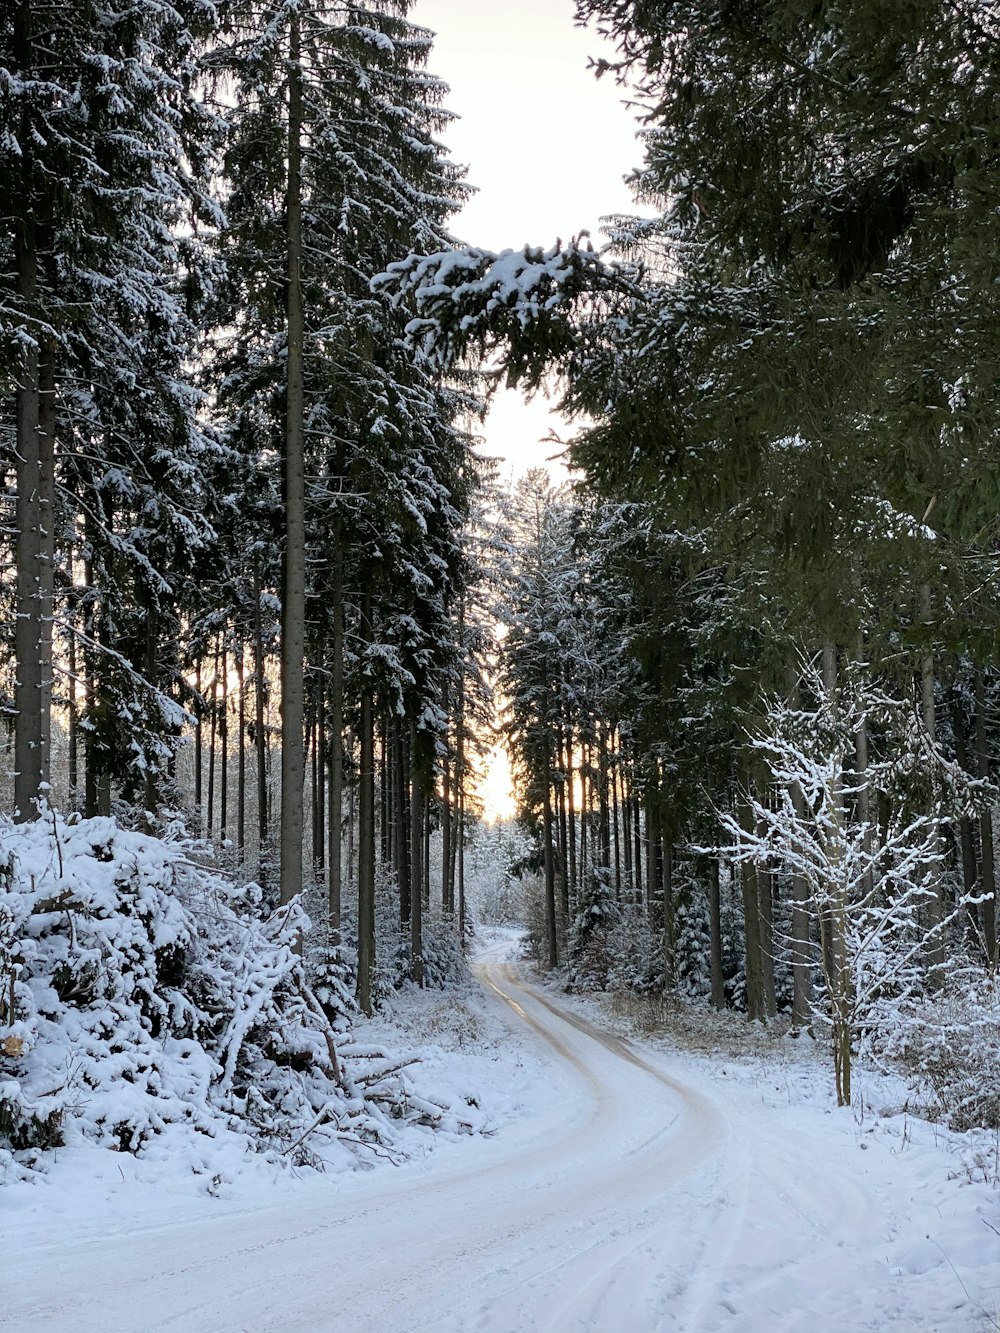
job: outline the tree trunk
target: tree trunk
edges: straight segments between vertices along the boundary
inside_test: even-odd
[[[712,857],[709,861],[708,899],[709,903],[710,932],[711,1004],[718,1010],[726,1009],[726,1002],[723,969],[721,923],[720,870],[718,858]]]
[[[284,473],[285,540],[282,612],[281,744],[280,901],[285,904],[301,890],[303,850],[305,588],[304,331],[302,284],[301,148],[303,125],[303,99],[298,10],[289,10],[287,251],[288,269],[287,310],[287,389]]]
[[[415,985],[422,986],[424,980],[422,942],[423,905],[423,861],[422,834],[424,830],[424,809],[425,801],[422,789],[416,728],[410,725],[410,841],[411,887],[410,938],[411,954],[411,975]]]
[[[983,941],[988,965],[995,968],[998,962],[996,920],[996,885],[992,809],[986,808],[979,816],[982,881],[982,891],[985,896],[982,906]],[[978,777],[989,779],[989,758],[986,725],[986,706],[985,683],[983,670],[977,667],[975,675],[976,744]]]
[[[360,729],[359,818],[358,913],[358,958],[357,997],[360,1008],[367,1016],[372,1014],[372,988],[375,959],[375,779],[373,702],[370,683],[366,680],[362,682]],[[366,598],[363,632],[366,644],[370,639],[370,625]]]
[[[553,821],[550,774],[547,766],[543,807],[543,858],[547,947],[548,967],[555,968],[558,964],[558,942],[556,912],[555,874],[552,839],[553,835]]]
[[[262,887],[267,888],[269,864],[269,831],[267,777],[267,738],[265,720],[266,683],[261,606],[261,590],[258,558],[255,553],[254,564],[254,665],[255,687],[255,747],[257,778],[258,855],[258,877]]]
[[[236,664],[238,691],[238,759],[237,788],[237,852],[239,864],[242,866],[245,856],[246,834],[246,715],[244,644],[240,642],[237,649]]]
[[[811,1028],[812,1008],[811,959],[809,899],[809,887],[802,874],[792,874],[792,962],[793,984],[792,1029],[798,1030]],[[797,782],[791,786],[791,796],[797,820],[804,825],[807,817],[805,798]]]
[[[332,636],[330,671],[330,736],[329,759],[330,764],[328,829],[329,833],[328,862],[328,928],[330,947],[339,947],[342,909],[342,841],[344,758],[343,735],[343,599],[342,584],[343,556],[338,527],[335,537],[333,577]]]
[[[48,797],[51,694],[51,639],[53,588],[54,532],[52,499],[54,483],[53,440],[43,433],[42,380],[46,381],[45,393],[51,393],[54,368],[48,369],[53,353],[51,340],[34,329],[25,343],[17,378],[15,468],[16,500],[15,680],[14,819],[25,822],[39,816],[39,802]],[[33,187],[30,148],[33,135],[30,112],[25,110],[21,131],[25,154],[22,164],[19,216],[15,217],[14,236],[17,296],[32,319],[37,317],[37,276],[36,225],[31,202]],[[31,65],[31,5],[22,0],[14,13],[14,41],[17,63],[27,70]]]
[[[764,989],[760,927],[760,900],[757,866],[752,862],[743,862],[740,867],[740,875],[744,914],[745,948],[745,975],[747,1015],[750,1020],[766,1022],[767,1015]],[[740,824],[750,834],[754,829],[752,807],[746,802],[740,802]]]
[[[943,924],[945,916],[944,883],[940,865],[935,863],[927,868],[926,883],[932,894],[929,913],[929,922],[932,935],[928,952],[932,984],[942,984],[945,959],[945,943],[943,933]],[[930,648],[921,660],[921,713],[924,727],[930,742],[935,742],[937,734],[934,689],[934,652]],[[928,584],[921,587],[921,618],[929,635],[933,624],[932,617],[931,589]],[[941,835],[937,825],[937,817],[932,793],[932,808],[929,813],[934,822],[936,843],[939,847]]]

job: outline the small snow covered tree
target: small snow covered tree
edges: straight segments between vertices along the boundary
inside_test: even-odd
[[[743,797],[752,817],[742,822],[729,813],[722,816],[723,827],[734,839],[727,851],[741,864],[775,866],[803,883],[820,940],[819,959],[827,1006],[816,1006],[816,1018],[830,1026],[838,1105],[850,1104],[852,1046],[863,1029],[879,1024],[887,1005],[895,1005],[927,989],[937,948],[964,907],[959,895],[941,915],[935,901],[943,854],[940,831],[945,814],[957,815],[974,801],[979,785],[968,780],[937,748],[913,712],[862,678],[831,690],[816,667],[804,665],[804,685],[816,706],[799,708],[777,698],[770,703],[760,733],[751,737],[752,747],[767,764],[773,784],[769,796],[752,789]],[[862,725],[873,739],[873,754],[865,774],[855,773],[855,738]],[[863,784],[881,796],[882,818],[875,822],[856,816]],[[926,801],[919,789],[930,784],[931,796]]]

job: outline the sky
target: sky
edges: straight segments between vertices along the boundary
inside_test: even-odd
[[[468,167],[468,180],[478,190],[450,227],[459,240],[494,250],[535,245],[547,247],[587,229],[598,247],[606,239],[600,232],[601,217],[634,210],[623,177],[641,160],[634,117],[623,103],[623,92],[611,79],[596,80],[587,59],[610,52],[595,35],[573,25],[573,0],[504,0],[492,6],[476,0],[417,0],[410,18],[437,33],[429,68],[452,88],[445,105],[460,118],[449,126],[444,137],[454,159]],[[553,433],[563,440],[572,430],[541,394],[529,403],[516,391],[498,390],[483,428],[483,453],[501,458],[501,478],[515,478],[531,467],[546,466],[555,481],[566,473],[557,459],[559,444],[544,440]],[[515,810],[510,767],[501,746],[491,753],[479,791],[487,819],[510,818]]]
[[[599,234],[601,216],[633,210],[623,176],[641,160],[633,115],[623,104],[623,92],[610,79],[596,80],[587,59],[609,51],[593,33],[573,25],[573,0],[508,0],[488,6],[475,0],[417,0],[410,17],[437,33],[429,68],[452,87],[446,106],[460,117],[444,135],[454,158],[469,168],[469,180],[479,191],[450,225],[461,241],[495,250],[553,243],[589,229],[597,246],[606,239]],[[549,466],[555,477],[561,475],[560,465],[546,463],[559,445],[540,442],[553,431],[564,439],[568,427],[542,396],[527,404],[518,392],[502,390],[497,395],[483,431],[485,453],[502,457],[501,476],[519,475],[531,466]]]

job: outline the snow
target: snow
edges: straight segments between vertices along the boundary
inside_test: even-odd
[[[609,1013],[602,1001],[570,998],[527,978],[512,933],[496,932],[477,963],[481,990],[403,994],[392,1011],[353,1034],[358,1044],[420,1046],[425,1077],[454,1096],[478,1098],[489,1133],[474,1138],[427,1136],[427,1151],[399,1167],[298,1179],[290,1172],[245,1171],[217,1197],[192,1191],[189,1180],[164,1174],[155,1190],[135,1178],[135,1159],[106,1152],[104,1173],[54,1169],[46,1181],[11,1185],[6,1200],[4,1287],[0,1327],[107,1333],[255,1329],[527,1333],[541,1329],[626,1333],[842,1329],[916,1333],[988,1329],[1000,1310],[1000,1193],[986,1138],[973,1141],[903,1115],[876,1112],[900,1090],[869,1075],[863,1108],[835,1110],[824,1051],[760,1036],[757,1049],[702,1053],[670,1037],[639,1039],[608,1031]]]

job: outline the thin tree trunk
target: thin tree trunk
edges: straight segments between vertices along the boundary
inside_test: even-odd
[[[945,944],[943,936],[943,922],[945,917],[944,884],[940,864],[928,866],[925,882],[933,895],[930,901],[929,922],[933,933],[928,954],[931,970],[931,981],[939,986],[943,980],[943,969],[945,961]],[[937,734],[934,689],[934,661],[933,650],[929,650],[923,657],[921,663],[921,712],[924,728],[931,743],[935,743]],[[921,618],[929,634],[933,624],[931,589],[926,583],[921,589]],[[941,836],[937,821],[936,811],[932,808],[930,814],[934,822],[936,851],[940,843]],[[935,798],[932,794],[932,807]]]
[[[660,827],[663,894],[662,925],[664,953],[664,983],[667,988],[673,987],[675,976],[675,908],[673,888],[673,850],[667,818],[661,817]]]
[[[68,720],[68,807],[72,812],[79,808],[79,709],[77,699],[78,654],[76,628],[76,596],[72,594],[67,608],[69,624],[67,639],[67,646],[69,677]],[[72,581],[72,558],[70,564],[70,576]]]
[[[313,863],[317,883],[321,883],[325,870],[327,837],[325,824],[326,816],[327,734],[327,676],[321,671],[317,676],[317,710],[313,810]],[[321,663],[325,657],[325,642],[322,646]]]
[[[410,802],[406,800],[404,742],[402,727],[398,719],[394,719],[392,729],[394,835],[397,879],[399,890],[400,916],[401,928],[405,930],[409,923],[411,912],[411,886],[409,832],[407,815]]]
[[[51,440],[42,435],[42,360],[50,359],[50,339],[35,333],[33,340],[26,338],[16,387],[15,508],[16,535],[15,544],[15,663],[14,818],[24,822],[39,817],[39,801],[48,794],[51,691],[51,637],[53,558],[52,470],[54,466]],[[14,237],[17,296],[32,317],[37,316],[37,277],[36,226],[33,213],[30,146],[33,136],[30,111],[25,111],[21,131],[24,148],[19,216],[15,219]],[[14,12],[15,61],[26,70],[31,67],[31,5],[22,0]]]
[[[258,558],[255,553],[254,564],[254,665],[255,687],[255,745],[257,780],[258,856],[258,874],[262,887],[267,887],[269,864],[269,831],[267,777],[267,742],[265,708],[265,696],[266,686],[261,607],[261,590]]]
[[[552,839],[553,835],[553,817],[551,795],[551,777],[547,767],[543,807],[543,859],[548,967],[555,968],[558,964],[558,942],[556,912],[555,874]]]
[[[570,897],[574,906],[578,905],[580,886],[578,860],[577,853],[577,823],[575,803],[575,777],[572,732],[568,727],[564,739],[567,758],[567,828],[569,863]]]
[[[803,875],[792,874],[792,962],[793,984],[792,1025],[794,1031],[811,1028],[812,1012],[811,951],[809,928],[809,887]],[[796,782],[791,788],[791,796],[797,821],[804,824],[807,817],[805,798],[799,786]]]
[[[241,866],[245,858],[246,836],[246,716],[244,646],[241,641],[238,646],[236,661],[238,692],[238,738],[237,807],[237,848],[238,860]]]
[[[218,690],[219,656],[217,648],[214,655],[213,672],[209,709],[209,755],[207,801],[207,836],[211,838],[214,825],[214,816],[216,773],[216,740],[218,720],[217,696]]]
[[[328,867],[328,931],[331,948],[339,947],[342,909],[342,841],[344,761],[343,734],[343,596],[342,587],[343,555],[338,527],[336,532],[333,559],[332,654],[330,665],[330,792]]]
[[[422,834],[424,830],[424,810],[425,800],[422,789],[416,728],[411,724],[410,733],[410,824],[411,901],[410,924],[411,975],[415,984],[422,986],[424,981],[423,964],[423,892],[424,888]]]
[[[740,875],[744,914],[745,948],[745,975],[747,1015],[750,1020],[765,1022],[767,1017],[764,990],[761,950],[760,921],[760,900],[757,865],[747,860],[740,865]],[[749,835],[754,831],[753,811],[748,801],[740,801],[740,824]]]
[[[454,907],[451,889],[451,838],[452,834],[451,823],[450,736],[446,730],[445,741],[445,751],[442,762],[441,834],[442,844],[441,875],[442,873],[441,896],[442,909],[447,914],[452,914]],[[450,706],[449,691],[445,688],[444,710],[445,716],[450,722]]]
[[[200,653],[195,668],[195,691],[196,695],[195,712],[194,763],[194,799],[197,834],[199,838],[205,836],[203,813],[203,722],[202,677],[202,659]]]
[[[282,612],[281,739],[280,902],[287,903],[301,890],[303,849],[305,593],[304,322],[302,286],[302,258],[303,252],[301,187],[303,108],[299,15],[294,7],[289,12],[288,174],[287,209],[287,389],[284,473],[285,540]]]
[[[616,757],[615,732],[612,732],[612,750],[610,776],[610,807],[613,853],[613,872],[616,898],[621,899],[622,885],[621,848],[619,826],[619,813],[620,807],[618,789],[619,772]]]
[[[982,905],[983,939],[988,966],[996,967],[998,962],[996,920],[996,884],[992,809],[986,808],[979,816],[982,880],[982,891],[985,896]],[[978,777],[989,779],[989,758],[986,725],[986,698],[984,672],[977,666],[975,676],[976,744]]]
[[[357,997],[360,1008],[369,1016],[372,1011],[372,989],[375,960],[375,772],[373,703],[369,681],[364,681],[362,685],[360,727],[358,906],[358,960]],[[366,643],[370,641],[370,622],[367,594],[363,620],[363,636]]]
[[[711,1005],[717,1009],[725,1009],[726,1003],[723,969],[721,922],[720,871],[718,858],[712,857],[708,865],[709,875],[708,892],[710,933]]]
[[[220,733],[220,840],[225,841],[228,835],[228,660],[227,648],[223,637],[221,651],[221,705],[219,729]]]

